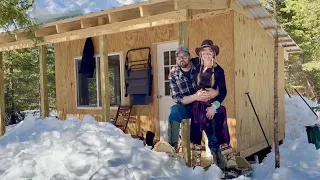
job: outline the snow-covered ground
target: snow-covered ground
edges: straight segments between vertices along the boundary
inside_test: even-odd
[[[316,119],[316,117],[311,111],[308,107],[299,96],[294,96],[290,98],[286,95],[286,132],[284,142],[280,147],[280,165],[281,165],[279,169],[274,169],[274,161],[275,163],[274,150],[265,158],[263,163],[260,164],[255,167],[255,172],[252,179],[271,180],[269,179],[280,180],[307,180],[311,179],[318,180],[320,179],[320,149],[316,151],[315,145],[308,143],[307,135],[305,126],[311,125],[320,124],[320,119]],[[310,106],[313,107],[318,106],[315,102],[305,99]]]
[[[214,165],[205,173],[202,168],[191,169],[185,166],[181,160],[170,158],[164,153],[156,152],[143,145],[143,142],[132,138],[113,126],[112,124],[100,122],[96,122],[92,116],[86,115],[84,120],[80,120],[73,116],[63,121],[58,120],[54,117],[47,118],[42,120],[29,114],[26,119],[17,125],[13,125],[7,128],[6,134],[0,138],[0,180],[10,179],[57,180],[90,179],[95,180],[99,179],[122,180],[180,179],[187,180],[201,179],[211,180],[220,179],[221,171]],[[256,170],[251,179],[279,179],[283,180],[290,179],[320,179],[320,151],[316,150],[314,145],[307,142],[307,135],[305,129],[305,125],[312,125],[318,122],[313,114],[299,97],[294,97],[290,98],[286,97],[286,138],[280,147],[281,165],[281,169],[274,169],[274,153],[272,152],[267,156],[263,163],[254,166]],[[317,105],[313,102],[307,101],[312,107]],[[237,179],[246,179],[242,177]]]

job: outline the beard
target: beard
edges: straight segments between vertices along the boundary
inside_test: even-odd
[[[179,65],[181,68],[185,68],[188,67],[189,64],[187,62],[183,61],[182,60],[179,64]]]

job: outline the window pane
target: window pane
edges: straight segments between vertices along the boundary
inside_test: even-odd
[[[94,71],[94,73],[93,78],[89,78],[84,74],[79,73],[80,66],[81,64],[81,60],[76,60],[77,66],[77,90],[78,94],[77,95],[77,105],[80,106],[96,107],[97,105],[97,90],[96,75],[96,71]]]
[[[121,104],[121,90],[120,71],[120,56],[118,55],[113,55],[108,57],[109,74],[109,81],[110,99],[110,106],[117,105]],[[101,95],[100,96],[100,100],[99,98],[100,106],[102,106],[101,99]],[[101,94],[101,87],[99,89],[99,93]],[[100,80],[100,78],[100,73],[98,76]],[[100,83],[100,81],[99,80],[99,85]]]
[[[169,65],[169,51],[165,51],[164,54],[164,65]]]
[[[175,65],[176,63],[175,55],[175,51],[171,51],[170,55],[171,53],[171,64],[169,65]]]
[[[165,82],[165,95],[168,96],[170,95],[170,87],[169,82]]]
[[[164,67],[165,75],[165,80],[168,80],[169,71],[170,71],[169,67]]]

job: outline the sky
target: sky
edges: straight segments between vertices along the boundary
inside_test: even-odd
[[[34,6],[29,12],[31,16],[36,19],[39,24],[46,23],[66,18],[90,13],[113,8],[119,7],[124,5],[128,5],[139,2],[145,1],[147,0],[35,0]]]

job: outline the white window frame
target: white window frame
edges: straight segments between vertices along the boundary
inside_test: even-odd
[[[100,96],[99,92],[100,84],[98,81],[99,81],[98,75],[96,72],[97,94],[97,102],[98,106],[96,107],[92,107],[78,106],[78,97],[79,93],[77,77],[78,76],[78,72],[77,61],[81,61],[82,60],[82,56],[78,56],[74,58],[74,63],[75,81],[75,97],[76,95],[75,101],[76,105],[76,109],[102,109],[102,105],[101,107],[99,103]],[[120,95],[121,99],[120,104],[123,105],[124,103],[124,81],[125,83],[124,77],[125,69],[124,71],[123,53],[121,52],[112,52],[107,54],[110,56],[119,55],[120,67]],[[101,57],[100,56],[99,54],[94,55],[94,56],[96,63],[96,69],[99,69],[99,74],[100,72],[100,62],[98,66],[97,62],[97,59]],[[116,105],[112,105],[114,106],[110,106],[110,109],[116,109],[119,107]]]

